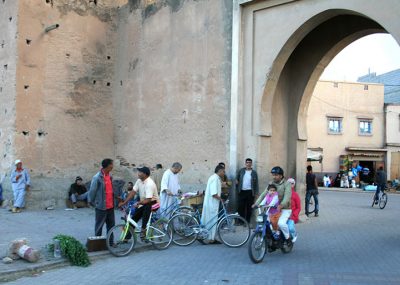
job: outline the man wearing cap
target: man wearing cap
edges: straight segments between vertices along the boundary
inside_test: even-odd
[[[79,176],[77,176],[75,180],[75,183],[71,184],[69,192],[69,197],[73,204],[73,208],[76,209],[77,209],[76,205],[77,201],[87,201],[88,192],[84,184],[83,183],[83,179]]]
[[[133,216],[133,220],[138,221],[142,218],[142,228],[140,237],[143,239],[145,237],[146,229],[147,224],[150,217],[151,212],[151,208],[153,204],[159,203],[159,198],[156,185],[154,181],[150,177],[150,169],[147,167],[142,167],[137,169],[138,171],[138,179],[135,184],[132,191],[127,196],[124,201],[120,202],[118,206],[120,207],[126,204],[138,193],[139,193],[140,200],[133,206],[138,209],[136,209],[135,213]]]
[[[14,206],[12,209],[12,213],[19,213],[21,210],[25,205],[25,195],[26,191],[29,191],[30,187],[30,177],[28,172],[26,169],[22,168],[22,164],[21,160],[16,160],[15,163],[16,168],[12,171],[11,176],[11,181],[14,197]]]
[[[113,160],[108,158],[103,160],[101,164],[102,168],[92,179],[88,196],[88,202],[95,206],[95,236],[102,236],[102,229],[104,224],[106,224],[107,232],[115,225],[114,204],[114,199],[120,197],[121,193],[118,192],[118,190],[113,188],[111,172],[113,168]]]

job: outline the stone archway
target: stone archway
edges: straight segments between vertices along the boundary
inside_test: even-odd
[[[234,2],[232,61],[231,133],[230,154],[232,172],[238,167],[237,162],[248,156],[256,158],[256,166],[264,186],[269,176],[267,171],[274,165],[282,165],[288,176],[295,176],[302,186],[304,185],[307,139],[306,120],[308,105],[315,85],[324,69],[338,52],[352,42],[364,36],[375,33],[390,33],[398,42],[400,38],[400,29],[396,23],[400,9],[400,2],[393,0],[384,1],[384,4],[369,0],[363,1],[362,6],[358,0],[288,1],[245,1]]]

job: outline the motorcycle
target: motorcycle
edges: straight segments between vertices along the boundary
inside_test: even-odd
[[[250,238],[248,246],[248,253],[251,260],[255,263],[259,263],[263,260],[267,250],[268,252],[272,252],[280,248],[283,253],[289,253],[292,251],[294,243],[293,238],[286,241],[282,232],[279,230],[280,234],[273,233],[272,226],[269,219],[268,214],[271,207],[258,207],[258,214],[256,220],[256,226],[254,231]]]

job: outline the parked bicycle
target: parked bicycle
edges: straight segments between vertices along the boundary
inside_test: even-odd
[[[172,230],[172,241],[176,244],[182,246],[186,246],[191,244],[197,240],[201,241],[205,241],[207,238],[211,229],[215,226],[217,226],[217,234],[220,240],[226,245],[230,247],[239,247],[246,243],[250,235],[250,229],[247,221],[237,214],[228,214],[226,208],[226,204],[222,202],[222,207],[218,214],[208,222],[205,225],[201,224],[201,217],[199,208],[195,209],[195,214],[178,214],[171,218],[167,227]]]
[[[131,208],[127,215],[125,209],[123,209],[125,223],[116,225],[110,229],[107,235],[106,243],[109,250],[112,254],[119,257],[128,255],[133,249],[137,241],[137,236],[140,232],[141,227],[131,218]],[[151,242],[154,247],[161,250],[168,248],[172,240],[172,234],[171,229],[168,229],[168,224],[165,219],[156,219],[154,214],[159,208],[159,204],[153,205],[149,220],[146,226],[145,236],[143,240],[145,242]]]
[[[388,199],[387,194],[383,191],[385,191],[385,189],[381,189],[383,190],[379,191],[378,197],[375,197],[375,193],[374,192],[373,199],[371,207],[374,207],[374,205],[378,205],[380,209],[384,209],[387,203]]]
[[[256,220],[257,224],[255,229],[253,233],[250,238],[248,246],[248,253],[251,260],[255,263],[260,263],[263,259],[265,255],[266,251],[271,252],[275,251],[276,249],[280,249],[284,253],[288,253],[292,251],[294,244],[291,239],[285,241],[283,233],[279,229],[280,233],[279,235],[273,233],[271,224],[269,219],[268,214],[270,207],[258,207],[258,214]]]

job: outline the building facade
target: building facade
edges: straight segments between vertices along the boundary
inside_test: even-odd
[[[370,84],[346,82],[318,81],[309,106],[307,120],[307,130],[309,135],[308,150],[315,152],[320,152],[323,160],[311,162],[316,173],[334,175],[340,171],[347,171],[352,162],[357,162],[360,166],[369,168],[372,176],[377,167],[386,165],[385,128],[384,101],[384,87],[380,84]]]

